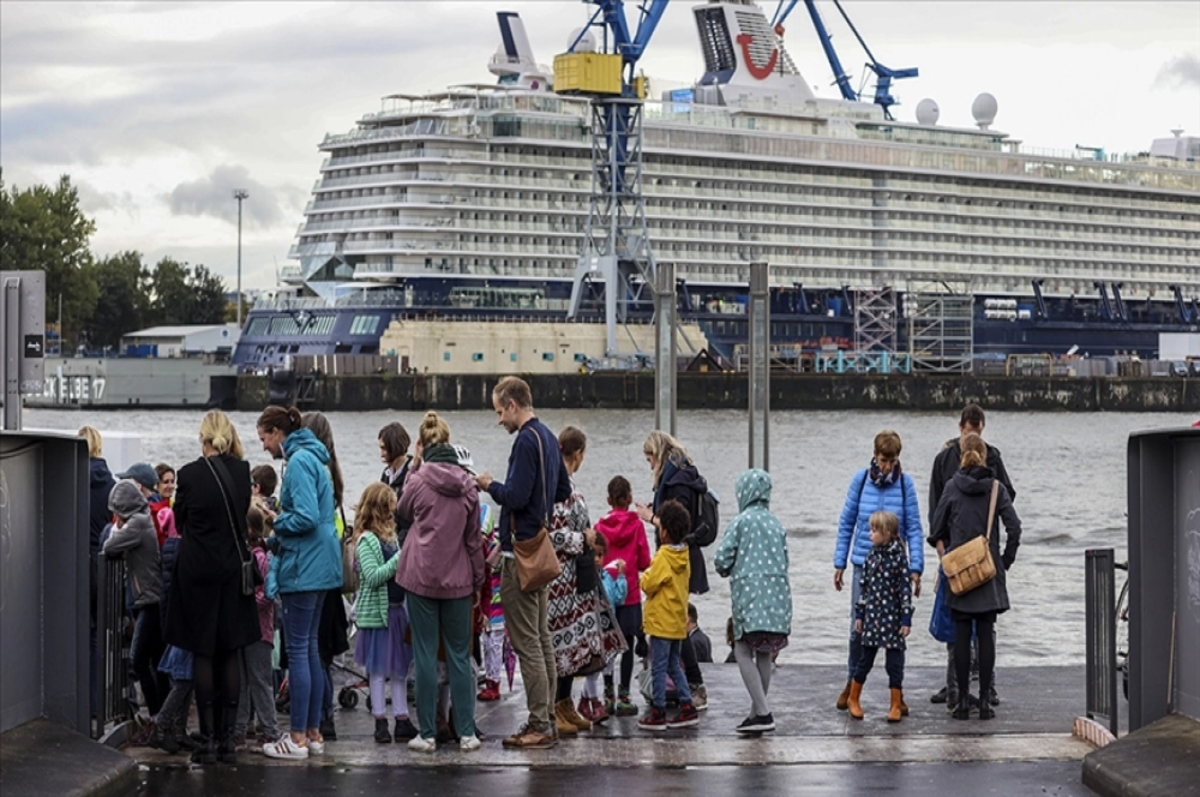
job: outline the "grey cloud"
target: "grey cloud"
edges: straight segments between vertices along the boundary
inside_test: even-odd
[[[132,195],[128,192],[104,192],[87,182],[79,180],[72,180],[77,191],[81,207],[85,214],[92,215],[101,211],[110,210],[123,211],[132,215],[136,212],[136,203]]]
[[[223,165],[215,168],[209,176],[178,185],[166,198],[171,211],[174,215],[208,216],[236,223],[238,203],[233,196],[234,189],[245,189],[250,195],[242,204],[244,226],[269,227],[278,223],[284,219],[284,212],[276,192],[250,177],[246,167],[231,165]]]
[[[1155,85],[1165,85],[1171,88],[1200,88],[1200,57],[1192,53],[1185,53],[1169,60],[1160,68],[1155,81]]]

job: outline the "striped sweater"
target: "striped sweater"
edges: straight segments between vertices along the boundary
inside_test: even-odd
[[[389,601],[386,583],[394,577],[399,556],[394,556],[385,562],[379,538],[372,532],[365,530],[360,536],[356,546],[356,559],[360,574],[360,592],[356,604],[356,624],[361,629],[382,629],[388,627],[388,615]]]

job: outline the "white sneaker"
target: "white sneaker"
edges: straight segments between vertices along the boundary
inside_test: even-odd
[[[471,752],[479,749],[481,745],[479,738],[476,735],[460,738],[460,750],[463,752]]]
[[[310,755],[322,755],[325,750],[325,742],[309,739],[307,743],[308,750]]]
[[[263,753],[267,757],[290,760],[303,760],[309,758],[309,747],[296,745],[286,732],[281,739],[272,743],[265,744],[262,749]]]
[[[437,746],[435,739],[429,739],[419,736],[412,738],[408,743],[409,749],[418,752],[430,753],[435,752]]]

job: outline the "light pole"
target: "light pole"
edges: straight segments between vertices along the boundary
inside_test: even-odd
[[[249,195],[247,191],[243,189],[235,189],[232,196],[237,200],[238,206],[238,230],[237,253],[237,307],[236,320],[238,329],[241,330],[242,314],[242,290],[241,279],[242,271],[241,250],[242,228],[242,206],[243,200],[247,199]]]

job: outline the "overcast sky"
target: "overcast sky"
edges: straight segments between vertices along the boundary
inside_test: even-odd
[[[327,132],[347,132],[362,114],[378,110],[382,95],[441,89],[456,83],[493,81],[486,64],[500,42],[494,13],[505,9],[520,12],[539,61],[549,64],[593,6],[573,0],[522,2],[122,2],[76,3],[0,1],[0,159],[5,185],[24,187],[69,173],[98,228],[92,247],[99,255],[137,248],[152,263],[165,254],[205,265],[235,284],[237,205],[231,190],[244,187],[243,283],[246,288],[271,288],[277,265],[284,265],[322,159],[317,146]],[[1200,136],[1200,2],[1105,2],[1094,0],[1010,2],[844,0],[843,5],[879,60],[892,68],[919,66],[921,77],[897,83],[898,118],[912,121],[918,100],[930,96],[940,104],[942,125],[969,126],[971,101],[981,91],[993,92],[1000,104],[995,126],[1031,146],[1065,151],[1079,144],[1119,152],[1140,152],[1175,126]],[[691,83],[703,70],[689,1],[678,0],[669,7],[642,63],[655,88]],[[788,21],[785,42],[802,72],[822,97],[836,97],[831,74],[801,3]],[[859,85],[864,57],[830,0],[818,3],[855,87]],[[771,17],[776,3],[763,3]]]

